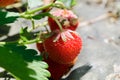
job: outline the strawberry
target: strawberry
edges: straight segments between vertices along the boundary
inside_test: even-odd
[[[43,42],[45,38],[48,34],[48,32],[44,31],[45,32],[41,32],[39,35],[39,37],[41,41],[36,43],[36,46],[37,48],[41,53],[45,51],[43,44]]]
[[[51,79],[54,80],[60,80],[62,76],[66,74],[71,68],[73,65],[74,64],[68,65],[70,64],[60,64],[51,60],[50,58],[46,58],[48,59],[44,60],[49,66],[48,70],[51,74]]]
[[[61,24],[64,29],[67,29],[76,30],[76,29],[78,26],[79,22],[77,17],[72,11],[68,10],[57,10],[51,13],[54,17],[58,18],[57,19]],[[49,17],[48,18],[48,23],[50,27],[50,28],[52,31],[58,29],[59,29],[59,27],[55,20],[53,18]]]
[[[43,43],[36,43],[36,46],[39,51],[40,52],[42,57],[45,59],[48,57],[47,51],[46,53],[43,45]]]
[[[12,4],[18,0],[0,0],[0,7],[4,7],[9,5]]]
[[[69,71],[71,68],[75,63],[77,59],[76,57],[75,61],[74,59],[71,64],[60,64],[51,60],[47,55],[48,54],[44,53],[45,51],[43,45],[43,43],[37,43],[36,45],[38,50],[40,51],[42,56],[43,56],[44,60],[49,66],[48,70],[51,74],[51,79],[54,80],[60,80],[60,78],[68,72],[69,72]]]
[[[43,43],[36,43],[37,48],[41,53],[45,51],[44,48]]]
[[[48,32],[42,32],[42,34],[41,32],[39,36],[41,41],[42,42],[37,42],[36,45],[37,48],[40,53],[41,53],[42,57],[46,59],[48,56],[47,51],[46,53],[43,45],[43,42],[45,38],[48,34]]]
[[[48,56],[51,57],[49,58],[55,62],[62,64],[68,64],[72,63],[72,62],[78,55],[79,54],[82,47],[82,41],[81,39],[75,31],[69,30],[65,30],[61,32],[59,30],[55,30],[53,35],[49,37],[46,39],[45,40],[43,43],[44,47],[46,52],[48,52]]]

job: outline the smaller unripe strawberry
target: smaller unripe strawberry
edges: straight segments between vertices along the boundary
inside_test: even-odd
[[[41,53],[45,51],[43,44],[44,43],[36,43],[37,48],[40,52]]]
[[[4,7],[14,3],[18,1],[19,0],[0,0],[0,7]]]
[[[40,53],[45,52],[44,45],[43,47],[43,42],[48,33],[46,32],[41,32],[39,35],[39,37],[41,41],[36,43],[36,46]]]
[[[76,30],[76,28],[77,28],[79,23],[78,18],[72,11],[68,10],[57,10],[53,12],[50,13],[55,17],[56,17],[56,18],[61,24],[64,29],[67,29]],[[58,29],[59,29],[59,27],[55,20],[53,18],[49,17],[48,18],[48,23],[50,27],[50,28],[52,31]]]
[[[81,50],[82,46],[82,41],[79,35],[75,33],[77,32],[70,30],[65,30],[61,32],[59,30],[55,30],[53,35],[46,39],[45,40],[43,43],[45,50],[48,54],[49,58],[55,62],[62,64],[71,64],[73,60],[77,57]]]
[[[48,55],[44,48],[43,43],[36,43],[36,46],[38,50],[43,58],[43,59],[47,59],[48,57]]]

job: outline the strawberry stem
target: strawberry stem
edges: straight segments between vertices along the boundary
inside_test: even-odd
[[[11,41],[13,42],[0,42],[0,45],[11,44],[17,44],[19,42],[15,41]]]
[[[53,5],[55,7],[63,9],[66,9],[65,5],[60,1],[56,1]]]
[[[56,17],[52,15],[50,15],[51,19],[52,17],[58,25],[60,29],[61,33],[63,30],[62,26],[58,20],[57,18],[56,20]]]
[[[35,43],[42,40],[38,39],[32,39],[34,40],[30,40],[25,42],[18,40],[20,41],[16,40],[18,41],[5,42],[0,42],[0,45],[13,44],[18,44],[22,45]]]
[[[52,6],[53,6],[54,3],[51,3],[45,6],[40,7],[30,11],[26,11],[26,12],[20,14],[20,16],[25,18],[29,17],[30,14],[33,14],[40,11],[41,10],[47,9],[48,8]]]
[[[55,21],[58,25],[60,29],[60,31],[63,31],[62,26],[59,21],[55,18],[54,19]]]
[[[33,10],[29,10],[29,12],[27,9],[27,11],[20,14],[20,16],[24,18],[28,18],[29,20],[30,16],[31,16],[35,14],[35,13],[40,11],[41,10],[48,9],[46,8],[52,7],[56,7],[66,9],[66,7],[64,6],[65,5],[59,2],[55,2],[57,3],[51,3],[47,5],[37,8]]]
[[[29,14],[33,14],[39,11],[50,7],[53,6],[53,3],[51,3],[47,5],[42,7],[37,8],[31,11],[29,11]]]
[[[32,29],[35,29],[35,24],[34,19],[31,19],[32,25]]]
[[[25,42],[19,42],[21,41],[18,42],[20,45],[29,44],[35,43],[42,40],[37,39],[32,39],[34,40],[30,40]]]
[[[46,22],[42,22],[44,23],[40,23],[36,25],[34,25],[34,29],[33,30],[33,26],[28,32],[30,32],[35,29],[37,29],[37,28],[46,26],[48,23]]]

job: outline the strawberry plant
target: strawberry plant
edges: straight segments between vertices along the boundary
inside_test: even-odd
[[[51,77],[55,80],[59,80],[65,73],[69,71],[71,66],[73,66],[77,58],[77,57],[81,50],[82,45],[82,41],[80,36],[74,31],[78,26],[78,20],[76,15],[70,10],[75,4],[75,0],[27,0],[27,2],[23,4],[21,1],[22,4],[23,5],[15,8],[20,12],[15,12],[14,10],[10,11],[7,11],[9,10],[5,8],[8,6],[12,6],[10,5],[14,4],[19,1],[20,4],[20,0],[0,0],[0,27],[1,31],[0,36],[4,38],[0,38],[0,67],[4,68],[4,70],[6,71],[0,72],[0,77],[3,78],[10,80],[10,78],[13,78],[17,80],[47,80]],[[32,23],[26,26],[21,26],[21,27],[18,33],[12,36],[8,36],[9,30],[5,29],[9,26],[10,23],[14,23],[18,21],[18,19],[23,19],[27,21],[29,20]],[[51,13],[51,9],[55,8],[55,11],[59,9],[61,11],[65,11],[65,14],[69,16],[68,17],[64,17],[61,19],[64,21],[59,20],[56,16]],[[38,51],[34,49],[30,49],[26,46],[32,44],[35,43],[37,47]],[[66,26],[65,26],[61,23],[65,21],[63,19],[67,20],[68,24],[67,27],[71,27],[69,28],[65,28]],[[36,21],[39,21],[42,20],[45,22],[39,22],[37,25]],[[24,10],[23,12],[21,7],[25,7],[25,12]],[[57,70],[62,69],[61,72]],[[53,30],[52,27],[56,27]],[[6,34],[4,34],[5,30]],[[45,19],[48,18],[48,20]],[[41,29],[45,28],[44,29],[44,30]],[[54,23],[56,24],[51,24]],[[5,38],[3,37],[6,36]]]

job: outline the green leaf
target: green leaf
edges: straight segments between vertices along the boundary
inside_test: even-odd
[[[65,6],[70,9],[71,8],[76,4],[76,0],[56,0],[61,2],[64,3]]]
[[[6,35],[8,35],[10,28],[10,26],[4,25],[0,27],[0,37]]]
[[[43,18],[47,16],[50,16],[50,13],[46,12],[45,13],[41,13],[34,16],[31,18],[38,20]]]
[[[33,33],[29,32],[28,33],[28,29],[27,31],[28,27],[24,27],[26,28],[21,28],[20,33],[20,37],[23,42],[27,42],[27,41],[35,39],[35,35]]]
[[[0,26],[3,25],[10,23],[12,23],[19,17],[19,13],[11,12],[5,12],[0,10]]]
[[[50,77],[50,73],[45,69],[49,67],[48,66],[45,62],[41,61],[42,59],[42,57],[38,55],[36,51],[32,49],[26,49],[26,47],[24,46],[20,46],[16,44],[8,44],[4,45],[0,45],[0,66],[2,67],[11,73],[16,79],[17,80],[48,80],[48,77]]]
[[[28,0],[28,5],[30,9],[33,8],[43,5],[43,0]]]

